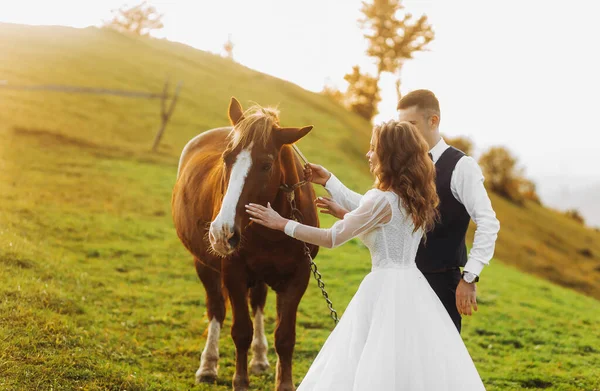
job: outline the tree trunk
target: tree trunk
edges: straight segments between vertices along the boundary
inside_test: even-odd
[[[396,103],[399,103],[402,97],[401,88],[401,76],[403,65],[401,62],[397,70],[397,79],[395,83],[396,89],[397,98],[398,102]]]
[[[163,92],[163,97],[161,103],[161,124],[156,134],[152,148],[152,151],[156,152],[160,141],[162,137],[167,124],[172,114],[178,99],[179,94],[182,84],[181,80],[177,86],[168,108],[166,106],[166,101],[168,97],[168,80],[166,80]]]

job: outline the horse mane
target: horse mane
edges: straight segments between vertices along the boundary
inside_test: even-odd
[[[245,147],[252,142],[260,142],[265,147],[271,138],[274,126],[279,126],[279,112],[276,108],[266,107],[262,107],[257,104],[255,104],[244,112],[242,119],[235,125],[233,130],[229,136],[229,144],[227,151],[235,150],[239,146]]]

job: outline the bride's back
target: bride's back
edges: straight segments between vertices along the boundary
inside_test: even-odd
[[[360,236],[360,238],[370,250],[372,261],[372,269],[385,268],[416,268],[415,258],[423,233],[422,229],[414,232],[414,224],[412,219],[405,209],[401,204],[399,196],[394,191],[386,191],[376,190],[389,201],[392,212],[392,218],[386,223],[380,224],[375,228]]]

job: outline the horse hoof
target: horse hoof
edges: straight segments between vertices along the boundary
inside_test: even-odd
[[[247,377],[243,377],[235,375],[232,383],[233,389],[233,391],[248,391],[249,387],[249,380]]]
[[[216,382],[217,378],[217,374],[208,372],[200,373],[202,372],[198,371],[195,376],[197,385],[198,384],[205,383],[212,383]]]
[[[204,383],[208,383],[212,384],[216,382],[217,378],[216,376],[210,375],[202,375],[196,377],[196,383],[199,384]]]
[[[217,378],[217,377],[210,375],[204,375],[196,377],[196,383],[199,384],[205,383],[212,384],[216,382]]]
[[[260,375],[265,373],[269,371],[270,370],[270,366],[268,362],[256,362],[252,361],[250,364],[250,373],[254,375]]]

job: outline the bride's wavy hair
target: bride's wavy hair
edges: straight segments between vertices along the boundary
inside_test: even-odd
[[[372,169],[376,179],[374,187],[386,191],[390,190],[398,194],[404,207],[410,215],[414,224],[414,232],[420,229],[430,231],[434,226],[439,216],[438,207],[440,201],[436,191],[435,178],[436,172],[434,164],[429,155],[429,148],[427,143],[415,126],[408,122],[401,122],[393,120],[374,127],[374,152],[379,160]]]

